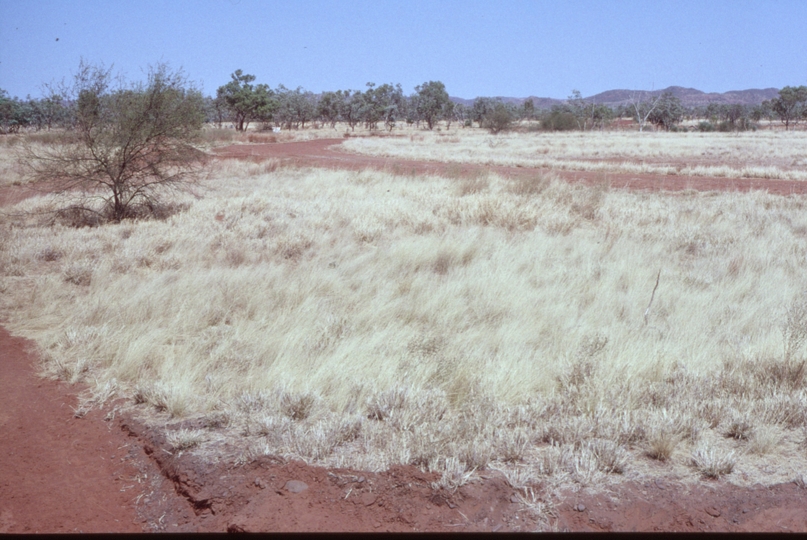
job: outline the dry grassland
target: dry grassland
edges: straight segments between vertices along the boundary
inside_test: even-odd
[[[276,165],[228,161],[215,164],[205,188],[172,201],[181,211],[163,221],[128,222],[91,228],[70,228],[53,216],[60,201],[51,195],[27,200],[0,215],[0,315],[12,332],[34,339],[41,349],[44,371],[65,380],[91,384],[78,413],[113,397],[128,397],[152,413],[152,423],[187,417],[197,423],[168,435],[177,450],[250,459],[263,454],[278,454],[324,465],[379,470],[400,462],[442,472],[441,486],[457,487],[484,469],[500,469],[517,489],[541,480],[553,485],[597,485],[626,478],[666,475],[692,482],[705,475],[741,484],[788,481],[807,472],[807,379],[804,344],[807,333],[807,199],[762,193],[642,193],[566,184],[546,175],[517,181],[484,175],[470,179],[400,176],[387,173],[280,168]],[[589,142],[577,135],[527,138],[548,145],[579,144],[581,148],[605,147],[605,138],[591,133]],[[747,138],[689,136],[704,148],[751,141]],[[617,134],[613,154],[639,152]],[[775,147],[778,135],[756,134],[760,148]],[[421,157],[436,134],[411,143]],[[515,136],[494,140],[516,146]],[[357,140],[353,149],[377,142]]]
[[[357,138],[346,141],[343,146],[352,152],[410,159],[490,165],[513,166],[626,174],[650,174],[742,178],[762,178],[807,181],[807,156],[803,150],[807,145],[807,131],[772,131],[737,133],[647,133],[631,132],[513,133],[493,136],[481,129],[455,129],[449,132],[411,132],[407,138]]]

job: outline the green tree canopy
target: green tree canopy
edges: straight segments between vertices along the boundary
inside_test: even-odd
[[[496,102],[490,110],[488,110],[484,118],[483,124],[493,135],[509,130],[516,116],[513,110],[504,103],[500,102]]]
[[[785,125],[787,131],[791,123],[796,124],[804,114],[807,107],[807,86],[802,86],[796,87],[786,86],[779,91],[779,96],[771,101],[770,105],[773,111]]]
[[[418,115],[427,123],[429,130],[433,129],[434,125],[442,116],[451,101],[443,83],[439,81],[430,81],[418,86],[415,89],[417,93],[417,109]]]
[[[651,123],[668,131],[676,124],[682,120],[684,112],[680,99],[676,97],[670,92],[665,92],[659,98],[654,109],[649,114],[648,119]]]
[[[474,101],[470,114],[472,121],[477,122],[481,128],[487,115],[488,111],[492,110],[497,101],[492,98],[486,97],[477,97]]]
[[[15,97],[11,98],[5,90],[0,89],[0,133],[16,133],[32,123],[32,112],[27,103]]]
[[[273,97],[273,93],[267,85],[263,84],[254,85],[252,84],[256,79],[254,75],[244,74],[239,68],[231,76],[231,81],[217,89],[217,99],[228,114],[237,131],[245,131],[252,120],[269,120],[277,106]]]

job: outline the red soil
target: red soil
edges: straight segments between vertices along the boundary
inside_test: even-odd
[[[0,533],[46,532],[225,531],[525,531],[548,527],[562,531],[807,531],[807,489],[793,484],[740,488],[722,481],[687,485],[658,479],[644,483],[628,482],[597,492],[586,490],[548,502],[540,485],[533,487],[538,501],[547,502],[554,508],[540,523],[521,501],[520,492],[510,487],[498,472],[482,471],[480,478],[454,491],[432,489],[436,476],[411,467],[395,467],[383,473],[325,469],[268,457],[241,467],[230,462],[208,463],[189,454],[175,454],[165,440],[164,429],[148,428],[113,405],[76,419],[77,389],[36,376],[37,357],[27,351],[33,345],[0,330]],[[218,151],[221,156],[260,159],[273,157],[308,165],[355,168],[383,168],[402,173],[448,172],[453,175],[474,174],[481,169],[491,169],[501,174],[536,174],[517,168],[460,166],[348,155],[330,148],[337,140],[231,147]],[[765,189],[778,193],[804,193],[802,183],[668,177],[607,176],[609,183],[644,189]],[[561,172],[563,178],[601,183],[603,176]],[[0,204],[21,199],[22,193],[9,188],[0,194]]]
[[[24,340],[12,337],[0,326],[0,484],[0,533],[45,532],[102,532],[109,531],[136,532],[142,530],[135,522],[135,510],[132,498],[140,493],[138,482],[132,480],[138,473],[128,462],[132,442],[118,430],[113,430],[103,420],[103,415],[97,411],[82,419],[75,419],[71,407],[76,405],[75,389],[38,377],[34,371],[35,357],[26,353]]]
[[[533,176],[550,170],[519,167],[491,166],[410,160],[362,155],[340,151],[337,146],[343,139],[320,139],[310,141],[274,144],[233,145],[216,149],[215,154],[223,158],[234,158],[260,161],[273,158],[303,166],[335,168],[355,170],[370,168],[387,170],[397,174],[441,174],[457,177],[477,174],[488,171],[512,178]],[[676,191],[693,189],[699,191],[737,191],[764,190],[774,194],[798,194],[807,193],[807,182],[763,179],[701,177],[662,175],[569,171],[552,170],[551,172],[568,181],[590,184],[606,184],[614,188],[627,188],[637,190],[663,190]]]

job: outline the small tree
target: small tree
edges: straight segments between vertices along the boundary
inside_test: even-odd
[[[522,105],[522,114],[523,118],[527,120],[531,120],[535,118],[536,113],[533,99],[527,99]]]
[[[490,111],[486,114],[483,126],[489,130],[493,134],[497,134],[503,131],[509,130],[514,120],[515,116],[508,106],[505,103],[497,102]]]
[[[797,123],[805,112],[805,107],[807,104],[807,86],[792,87],[788,86],[783,88],[779,92],[779,96],[771,101],[771,108],[788,130],[791,123]]]
[[[72,97],[75,135],[69,143],[44,148],[27,145],[22,154],[22,163],[33,180],[46,183],[57,192],[78,196],[78,203],[70,208],[83,212],[90,212],[113,221],[148,213],[154,213],[159,202],[157,196],[165,190],[180,187],[195,178],[206,155],[192,146],[204,123],[204,101],[201,93],[189,84],[182,71],[172,71],[162,63],[149,70],[147,83],[121,84],[119,88],[111,89],[110,71],[98,66],[92,66],[82,62],[74,79]],[[99,199],[103,202],[100,209],[92,202]]]
[[[363,94],[357,90],[346,90],[342,92],[344,98],[340,103],[340,116],[348,125],[351,129],[351,131],[355,131],[355,127],[362,121],[362,111],[364,107],[364,101]]]
[[[482,127],[488,112],[493,110],[494,106],[497,102],[493,99],[488,97],[477,97],[474,101],[470,114],[472,121],[477,122],[481,128]]]
[[[264,120],[271,117],[276,105],[273,100],[272,92],[268,86],[264,84],[252,85],[255,80],[255,75],[244,74],[239,68],[231,76],[231,81],[217,89],[217,99],[227,111],[237,131],[245,131],[253,120]]]
[[[306,91],[300,87],[293,90],[288,89],[280,84],[274,93],[275,98],[273,107],[271,107],[277,120],[287,129],[304,129],[306,123],[316,116],[317,103],[316,99],[312,92]],[[264,107],[262,117],[265,119],[272,115],[267,113],[271,108]]]
[[[456,114],[457,110],[455,102],[449,101],[445,102],[441,114],[446,123],[446,129],[450,129],[452,122],[457,118]]]
[[[334,130],[340,117],[340,110],[344,105],[345,95],[340,91],[329,91],[323,93],[320,97],[317,106],[316,114],[319,120],[325,124],[329,124]]]
[[[652,114],[655,110],[661,98],[661,94],[651,101],[646,101],[642,99],[635,94],[632,94],[629,102],[634,114],[634,118],[639,125],[639,131],[642,132]]]
[[[427,124],[429,129],[431,130],[444,113],[450,102],[449,96],[443,83],[439,81],[429,81],[415,88],[418,96],[417,103],[417,113]]]
[[[587,123],[587,119],[589,115],[588,110],[590,106],[588,102],[584,100],[580,91],[575,89],[567,99],[567,105],[568,109],[574,116],[578,125],[578,129],[585,130]]]
[[[656,101],[655,105],[646,118],[653,124],[668,131],[683,118],[684,110],[679,98],[675,97],[671,92],[664,92]]]
[[[15,97],[11,99],[5,90],[0,89],[0,134],[16,133],[31,124],[31,111],[29,105]]]

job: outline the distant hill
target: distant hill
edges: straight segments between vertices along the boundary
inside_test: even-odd
[[[648,99],[664,92],[670,92],[681,100],[682,104],[687,107],[708,105],[710,103],[756,105],[778,96],[779,89],[773,88],[740,90],[721,93],[708,93],[692,88],[686,88],[678,86],[672,86],[667,88],[653,91],[629,90],[619,89],[606,91],[595,95],[583,98],[588,101],[613,107],[630,102],[633,97]],[[531,98],[537,109],[548,109],[554,105],[563,103],[567,100],[531,96],[526,98],[501,97],[502,101],[510,103],[521,104]],[[451,97],[452,101],[469,106],[473,105],[473,99],[467,99]]]

